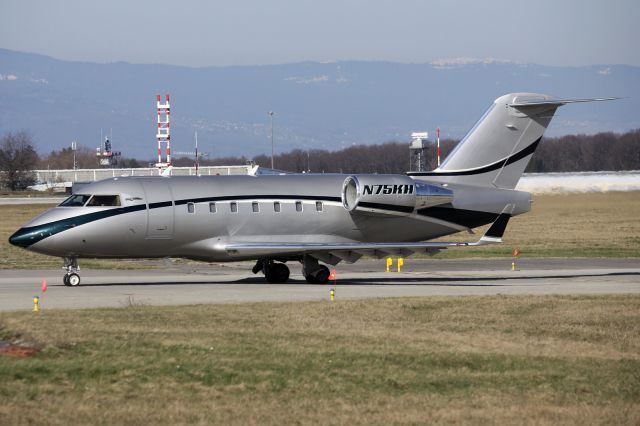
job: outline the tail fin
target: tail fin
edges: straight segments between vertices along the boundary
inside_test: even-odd
[[[445,160],[440,167],[432,172],[424,173],[408,173],[414,176],[428,176],[431,181],[459,183],[480,186],[491,186],[511,189],[515,187],[537,147],[557,108],[562,105],[569,103],[608,100],[616,98],[561,100],[547,95],[531,93],[513,93],[502,96],[496,100],[465,137]]]

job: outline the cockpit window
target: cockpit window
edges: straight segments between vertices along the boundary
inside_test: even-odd
[[[84,206],[84,205],[91,196],[89,195],[84,195],[76,194],[78,195],[73,195],[68,198],[59,205],[59,206],[68,207],[80,207]]]
[[[117,195],[94,195],[87,204],[87,206],[120,206],[120,197]]]

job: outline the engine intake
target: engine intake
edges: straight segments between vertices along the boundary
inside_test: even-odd
[[[343,184],[342,193],[342,201],[344,208],[350,212],[365,212],[379,214],[389,213],[389,212],[410,214],[416,209],[453,202],[453,191],[438,185],[417,182],[413,179],[404,175],[354,175],[346,178]]]

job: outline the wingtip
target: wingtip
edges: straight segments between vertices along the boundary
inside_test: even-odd
[[[513,204],[509,204],[505,206],[505,207],[492,224],[481,239],[481,240],[494,243],[498,242],[502,242],[502,237],[505,231],[509,221],[512,215],[515,205]]]

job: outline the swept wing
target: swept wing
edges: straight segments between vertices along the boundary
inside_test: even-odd
[[[336,264],[342,261],[353,263],[364,255],[381,258],[393,255],[408,256],[415,253],[435,254],[438,250],[454,247],[479,246],[500,243],[514,207],[511,203],[510,205],[506,206],[483,236],[478,241],[472,242],[401,242],[379,243],[291,243],[287,242],[279,243],[237,243],[225,244],[224,249],[231,255],[264,257],[292,256],[302,254],[310,255],[326,263]]]

